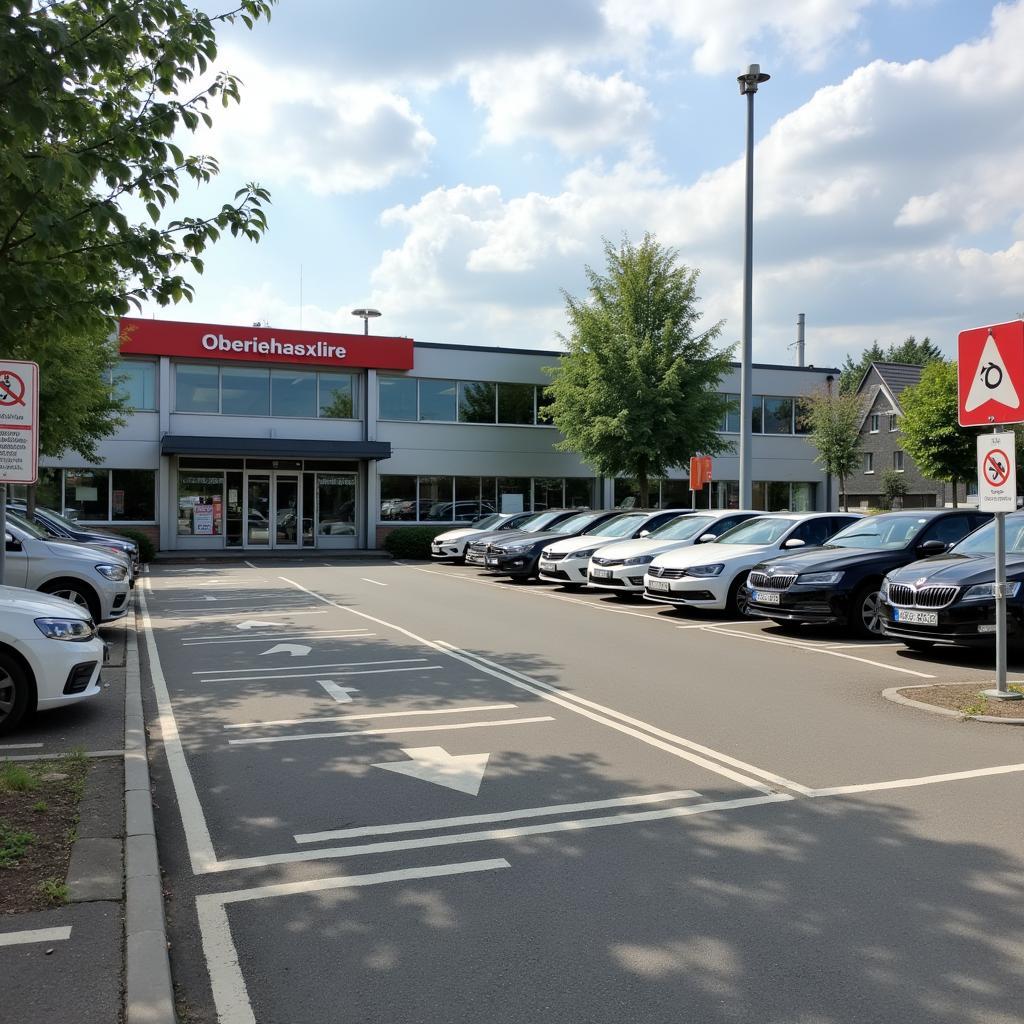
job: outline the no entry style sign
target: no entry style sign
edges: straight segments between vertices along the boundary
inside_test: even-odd
[[[979,502],[979,510],[995,512],[1014,512],[1016,507],[1015,435],[1011,432],[979,435],[977,439]]]
[[[0,484],[30,484],[36,482],[38,457],[38,365],[33,362],[5,360],[0,362]]]

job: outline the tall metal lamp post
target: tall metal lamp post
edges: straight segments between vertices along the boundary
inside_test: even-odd
[[[364,335],[368,335],[368,323],[371,318],[377,318],[382,315],[379,310],[370,308],[358,308],[351,311],[352,315],[363,319],[364,325]]]
[[[752,495],[752,470],[751,459],[752,437],[752,270],[754,95],[760,84],[769,80],[770,76],[761,72],[759,64],[751,64],[745,74],[738,76],[740,91],[747,99],[746,157],[745,172],[746,190],[745,207],[743,304],[743,325],[741,369],[739,476],[739,508],[751,509]]]

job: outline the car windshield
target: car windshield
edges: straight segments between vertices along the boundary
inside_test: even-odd
[[[930,521],[928,517],[883,514],[860,520],[829,538],[826,547],[887,550],[897,550],[905,548]]]
[[[679,539],[686,539],[702,533],[716,521],[713,516],[685,515],[671,521],[649,534],[648,539],[668,540]]]
[[[787,518],[774,518],[764,517],[750,520],[721,535],[715,543],[762,545],[771,544],[779,540],[794,524],[794,520]]]
[[[615,537],[619,538],[629,536],[642,524],[646,517],[643,513],[636,515],[625,515],[616,517],[603,523],[598,527],[588,533],[589,536]]]
[[[8,510],[7,515],[7,520],[10,524],[38,539],[48,540],[50,535],[36,524],[30,522],[18,515]]]
[[[991,520],[951,548],[951,552],[963,555],[994,555],[995,521]],[[1024,516],[1012,516],[1005,521],[1006,550],[1008,554],[1024,554]]]
[[[80,529],[79,525],[66,517],[49,508],[36,510],[43,512],[45,516],[68,528],[73,530]]]
[[[501,524],[502,516],[497,514],[492,514],[486,516],[483,518],[476,521],[472,526],[476,529],[483,529]]]
[[[550,529],[551,533],[566,535],[572,535],[583,531],[598,518],[599,514],[591,513],[576,515],[567,518]]]
[[[518,530],[525,532],[539,532],[545,529],[551,521],[557,517],[559,513],[555,512],[541,512],[535,514],[519,525]]]

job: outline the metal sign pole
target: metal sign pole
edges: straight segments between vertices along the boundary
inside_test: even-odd
[[[1005,518],[1006,513],[998,511],[995,515],[995,589],[996,635],[996,669],[997,691],[1001,694],[1007,693],[1007,658],[1006,583]]]
[[[6,539],[6,516],[7,494],[7,487],[6,483],[0,483],[0,540],[3,540],[0,544],[0,586],[4,585],[5,573]]]

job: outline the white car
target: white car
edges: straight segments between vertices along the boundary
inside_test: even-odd
[[[545,582],[559,583],[566,587],[586,585],[588,577],[588,565],[593,555],[609,546],[618,546],[614,542],[627,538],[642,538],[676,520],[690,517],[690,509],[642,510],[631,509],[605,523],[591,533],[554,542],[542,550],[539,563],[539,578]]]
[[[0,735],[15,728],[24,715],[34,710],[45,710],[85,700],[98,694],[100,673],[105,653],[105,646],[86,610],[66,600],[15,587],[1,586],[0,591]]]
[[[772,513],[758,516],[736,527],[715,541],[695,547],[682,548],[654,558],[644,577],[644,598],[656,602],[707,609],[726,610],[739,615],[745,614],[747,597],[744,585],[749,571],[761,560],[783,552],[821,545],[833,534],[862,516],[850,513]]]
[[[460,560],[465,558],[467,545],[484,534],[497,533],[505,530],[516,529],[530,517],[531,513],[521,512],[517,513],[492,513],[478,520],[470,526],[453,529],[436,536],[431,544],[431,557],[440,560]]]
[[[78,604],[97,624],[121,617],[128,612],[131,582],[129,559],[110,551],[97,549],[87,545],[54,540],[35,524],[9,515],[6,526],[4,583],[10,586],[27,588],[56,596]]]
[[[749,519],[760,514],[752,511],[728,510],[706,510],[675,519],[640,539],[623,541],[606,546],[595,552],[586,569],[586,576],[589,587],[609,590],[616,593],[637,594],[643,592],[646,567],[658,556],[678,548],[709,542]]]

